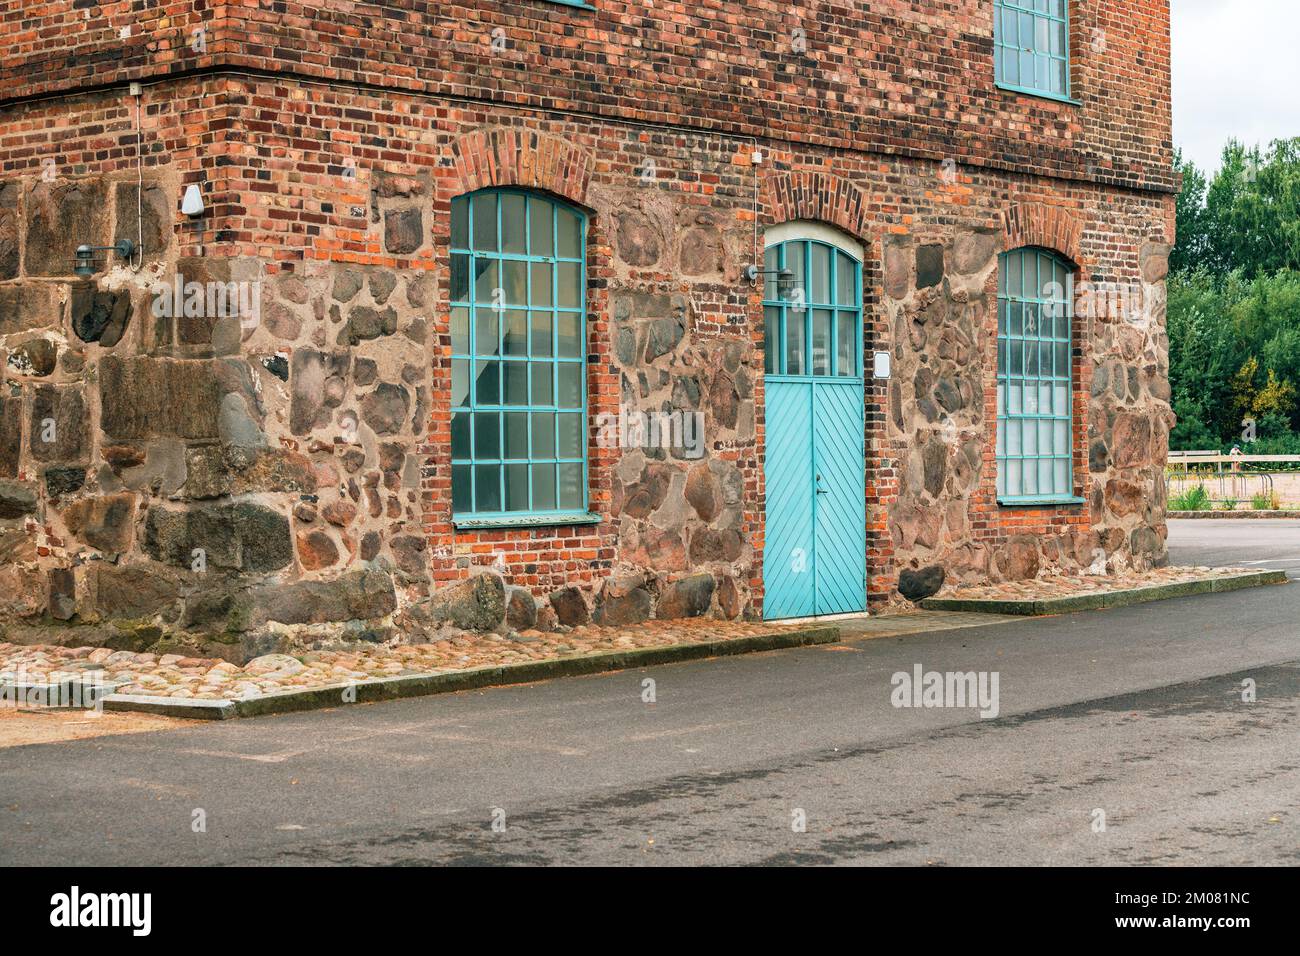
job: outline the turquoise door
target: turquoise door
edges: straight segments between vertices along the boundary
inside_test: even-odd
[[[766,493],[764,556],[764,618],[775,619],[864,611],[866,607],[866,573],[864,420],[860,262],[826,242],[798,239],[770,247],[767,252],[765,417],[766,447],[764,470]]]

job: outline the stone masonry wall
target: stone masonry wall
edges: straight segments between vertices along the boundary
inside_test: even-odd
[[[179,191],[174,169],[145,177],[144,257],[137,270],[117,260],[97,282],[70,279],[72,242],[138,234],[134,178],[12,179],[2,189],[13,215],[0,230],[18,248],[20,264],[0,284],[0,358],[4,363],[4,442],[0,465],[0,584],[6,617],[33,625],[58,621],[79,625],[62,639],[134,648],[177,646],[239,659],[283,642],[292,628],[310,634],[315,624],[352,622],[326,630],[335,638],[373,640],[389,636],[400,589],[429,582],[420,527],[419,462],[410,454],[428,415],[427,275],[365,268],[273,273],[260,260],[180,256],[175,236]],[[232,307],[213,309],[203,296],[211,289],[231,290]],[[191,284],[199,284],[201,306],[188,310]]]
[[[1157,232],[1119,261],[1106,259],[1106,238],[1088,232],[1083,218],[1068,209],[1029,201],[1006,208],[1002,225],[889,237],[884,246],[884,308],[895,367],[881,443],[900,464],[894,494],[886,506],[886,529],[902,596],[917,600],[943,585],[1032,578],[1044,570],[1141,571],[1165,563],[1164,463],[1172,420],[1169,401],[1164,287],[1169,246]],[[1026,245],[1057,250],[1074,264],[1077,284],[1110,274],[1139,290],[1144,308],[1080,310],[1073,321],[1073,494],[1086,503],[1046,508],[1000,506],[996,499],[997,252]],[[1113,225],[1140,237],[1153,212],[1137,205]]]

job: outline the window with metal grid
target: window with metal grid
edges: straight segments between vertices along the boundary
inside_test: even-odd
[[[1011,90],[1062,99],[1070,99],[1068,0],[994,0],[995,79],[998,85]]]
[[[765,371],[772,375],[861,377],[860,357],[862,352],[861,265],[854,258],[825,241],[796,239],[768,247],[765,254]]]
[[[453,513],[458,517],[547,517],[587,512],[587,417],[585,323],[585,215],[540,195],[514,190],[488,190],[455,199],[452,204],[450,314],[452,381],[451,421]]]
[[[1066,261],[1046,250],[1026,248],[1005,253],[999,257],[998,294],[996,488],[1000,503],[1077,502],[1073,492],[1072,363],[1072,269]]]

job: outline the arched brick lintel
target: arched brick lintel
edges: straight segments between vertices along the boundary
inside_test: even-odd
[[[846,180],[827,173],[815,171],[792,171],[765,176],[763,182],[763,208],[771,225],[796,220],[810,220],[832,225],[865,243],[868,239],[868,220],[865,196]]]
[[[487,188],[511,186],[543,190],[574,203],[585,206],[593,168],[591,157],[581,149],[563,140],[526,130],[496,128],[476,131],[460,138],[452,144],[454,166],[460,181],[459,195]]]
[[[1065,208],[1038,203],[1018,203],[1004,210],[1003,219],[1006,251],[1028,246],[1040,247],[1062,254],[1078,267],[1082,266],[1082,242],[1083,224],[1079,218]]]

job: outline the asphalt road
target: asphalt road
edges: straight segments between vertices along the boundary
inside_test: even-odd
[[[1170,545],[1172,563],[1187,565],[1227,565],[1284,569],[1292,577],[1300,576],[1300,520],[1282,519],[1203,519],[1199,520],[1170,520]]]
[[[975,864],[1297,864],[1300,855],[1300,586],[1288,585],[1054,618],[725,659],[376,705],[0,751],[0,864],[770,863]],[[1175,525],[1171,538],[1179,563],[1235,563],[1300,554],[1300,526],[1218,521]],[[890,678],[919,664],[926,670],[998,672],[1000,717],[986,720],[971,708],[894,708]],[[1241,700],[1246,680],[1255,682],[1256,702]],[[645,679],[654,679],[655,703],[644,702]],[[1270,536],[1263,552],[1244,531]]]

